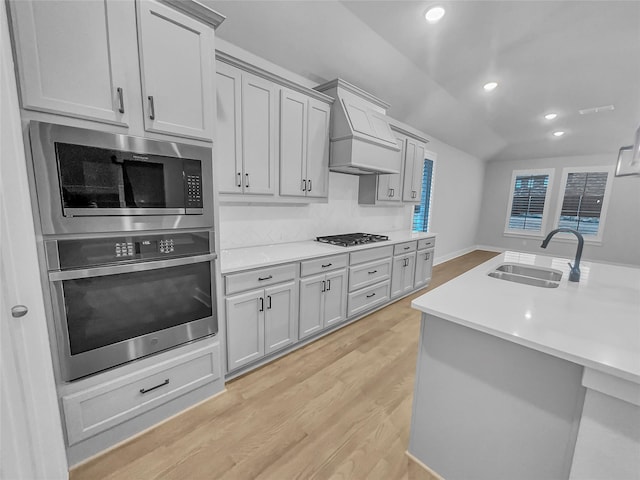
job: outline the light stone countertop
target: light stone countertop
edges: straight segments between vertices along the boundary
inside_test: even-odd
[[[569,268],[567,264],[570,259],[516,252],[505,252],[441,286],[412,301],[412,307],[421,311],[602,372],[640,384],[640,268],[618,266],[584,261],[580,264],[581,278],[579,283],[568,282]],[[486,275],[505,261],[552,268],[563,271],[559,288],[544,288],[520,284],[490,277]]]
[[[413,240],[436,237],[435,233],[419,233],[407,231],[392,231],[388,232],[376,232],[375,234],[388,236],[390,240],[349,247],[344,247],[318,242],[314,240],[230,249],[222,250],[220,255],[221,273],[226,274],[256,268],[326,256],[395,244]]]

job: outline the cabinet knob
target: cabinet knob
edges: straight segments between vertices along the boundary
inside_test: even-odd
[[[11,313],[13,318],[19,318],[25,316],[28,312],[28,307],[27,307],[23,305],[16,305],[11,308]]]

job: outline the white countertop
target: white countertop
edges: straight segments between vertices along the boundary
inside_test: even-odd
[[[569,268],[567,263],[570,259],[515,252],[505,252],[413,301],[411,306],[421,311],[579,364],[640,384],[640,269],[584,261],[580,264],[581,278],[579,283],[568,282]],[[544,288],[520,284],[490,277],[486,275],[505,261],[553,268],[564,272],[558,288]]]
[[[389,240],[351,247],[344,247],[318,242],[314,240],[268,245],[221,250],[220,261],[222,275],[238,271],[268,266],[283,263],[290,262],[365,249],[400,243],[413,240],[436,237],[435,233],[419,233],[407,231],[393,231],[389,232],[377,232],[376,234],[389,236]]]

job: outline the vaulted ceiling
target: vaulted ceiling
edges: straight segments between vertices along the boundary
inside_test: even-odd
[[[388,1],[343,1],[321,0],[289,1],[223,1],[201,0],[228,17],[216,33],[219,37],[274,63],[320,83],[339,76],[392,104],[387,114],[456,147],[484,159],[508,160],[602,153],[611,153],[613,163],[619,147],[632,143],[634,133],[640,124],[640,1]],[[424,12],[435,3],[445,6],[447,14],[439,23],[430,26],[424,19]],[[579,110],[614,104],[614,109],[582,115]],[[488,94],[482,86],[492,79],[500,85]],[[551,122],[542,115],[553,111],[559,116]],[[561,138],[551,135],[557,129],[566,132]]]

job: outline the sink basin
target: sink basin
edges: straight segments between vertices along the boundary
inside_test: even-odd
[[[562,276],[562,272],[558,270],[544,268],[512,263],[504,264],[496,268],[496,272],[502,272],[536,278],[538,279],[559,282]]]
[[[513,282],[534,286],[545,288],[557,288],[562,277],[562,272],[558,270],[519,264],[507,263],[499,266],[493,271],[488,274],[490,277]]]

